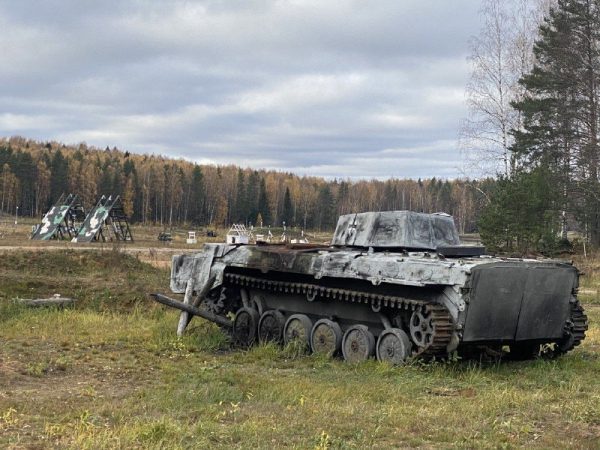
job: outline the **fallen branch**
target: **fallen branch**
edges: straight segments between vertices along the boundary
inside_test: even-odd
[[[62,307],[76,303],[76,299],[56,296],[49,298],[33,299],[16,299],[15,301],[20,304],[30,307],[42,307],[57,306]]]

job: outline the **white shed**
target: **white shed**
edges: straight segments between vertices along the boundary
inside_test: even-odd
[[[245,226],[241,224],[234,224],[227,233],[226,238],[226,244],[248,244],[252,236],[251,232],[247,230]]]

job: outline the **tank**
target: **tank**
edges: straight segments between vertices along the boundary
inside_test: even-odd
[[[173,256],[170,284],[171,292],[183,295],[183,301],[154,293],[155,300],[182,310],[177,331],[181,335],[193,316],[200,316],[216,323],[229,333],[237,345],[247,347],[257,342],[273,342],[298,345],[314,352],[340,356],[351,363],[373,358],[399,365],[409,358],[443,358],[453,354],[467,357],[484,353],[515,359],[527,359],[542,355],[553,357],[570,351],[582,342],[589,324],[577,297],[579,271],[570,263],[548,259],[503,258],[486,255],[483,247],[462,245],[451,216],[444,214],[425,214],[408,211],[386,211],[344,215],[340,217],[330,244],[205,244],[201,253]]]

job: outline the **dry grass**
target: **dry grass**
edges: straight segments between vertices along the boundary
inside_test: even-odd
[[[132,226],[133,242],[98,242],[82,244],[54,240],[48,241],[33,241],[29,239],[32,227],[38,223],[30,218],[19,219],[19,224],[15,228],[13,220],[0,222],[0,254],[4,252],[25,251],[62,251],[66,250],[81,251],[116,251],[134,256],[139,260],[150,264],[158,268],[169,268],[173,255],[185,252],[196,252],[201,250],[204,243],[211,242],[224,242],[228,229],[219,228],[210,230],[217,232],[216,237],[206,237],[207,228],[174,228],[170,230],[173,240],[169,242],[162,242],[157,239],[160,232],[168,230],[164,227],[135,225]],[[327,243],[331,238],[331,232],[310,232],[306,234],[312,243]],[[196,231],[197,244],[187,244],[188,231]],[[284,230],[277,228],[271,228],[275,239],[280,237]],[[258,234],[262,233],[266,235],[266,230],[255,230]],[[298,232],[294,230],[290,232],[295,236]]]
[[[446,448],[452,447],[487,448],[533,447],[538,448],[600,448],[600,306],[589,307],[591,328],[581,348],[557,360],[485,365],[471,362],[413,364],[397,368],[374,362],[354,366],[313,356],[294,357],[294,350],[263,346],[247,352],[229,350],[227,341],[216,327],[196,318],[190,333],[183,340],[175,337],[176,314],[146,300],[142,292],[167,287],[167,272],[142,263],[129,256],[89,252],[27,253],[3,257],[0,267],[0,448],[280,448],[374,448],[407,447]],[[74,309],[27,310],[10,301],[15,296],[46,294],[58,286],[82,298]],[[53,275],[53,265],[72,268],[61,275]]]
[[[594,253],[585,257],[582,255],[576,255],[572,258],[574,263],[582,273],[580,280],[579,298],[585,303],[590,304],[600,305],[600,254]]]

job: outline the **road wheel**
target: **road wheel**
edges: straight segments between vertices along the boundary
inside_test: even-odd
[[[255,308],[242,307],[236,313],[233,325],[233,331],[232,333],[235,344],[245,348],[250,347],[256,341],[257,335],[257,330],[259,319],[259,313]]]
[[[373,355],[375,348],[375,338],[366,325],[352,325],[345,333],[343,337],[342,350],[344,358],[347,362],[356,363],[364,361]]]
[[[292,342],[297,342],[304,347],[308,348],[310,344],[310,338],[311,330],[313,325],[311,319],[307,316],[303,314],[295,314],[290,316],[286,322],[284,328],[284,342],[286,345]]]
[[[411,344],[410,339],[404,331],[398,328],[391,328],[383,331],[379,336],[376,347],[376,353],[378,361],[385,361],[395,365],[401,365],[411,353]]]
[[[258,325],[258,333],[259,341],[262,343],[270,342],[281,343],[282,340],[283,330],[285,323],[285,317],[280,311],[274,310],[265,311],[260,318]]]
[[[315,353],[325,354],[329,356],[332,356],[339,351],[342,341],[342,330],[338,323],[328,319],[321,319],[315,323],[311,331],[310,340],[312,351]]]

